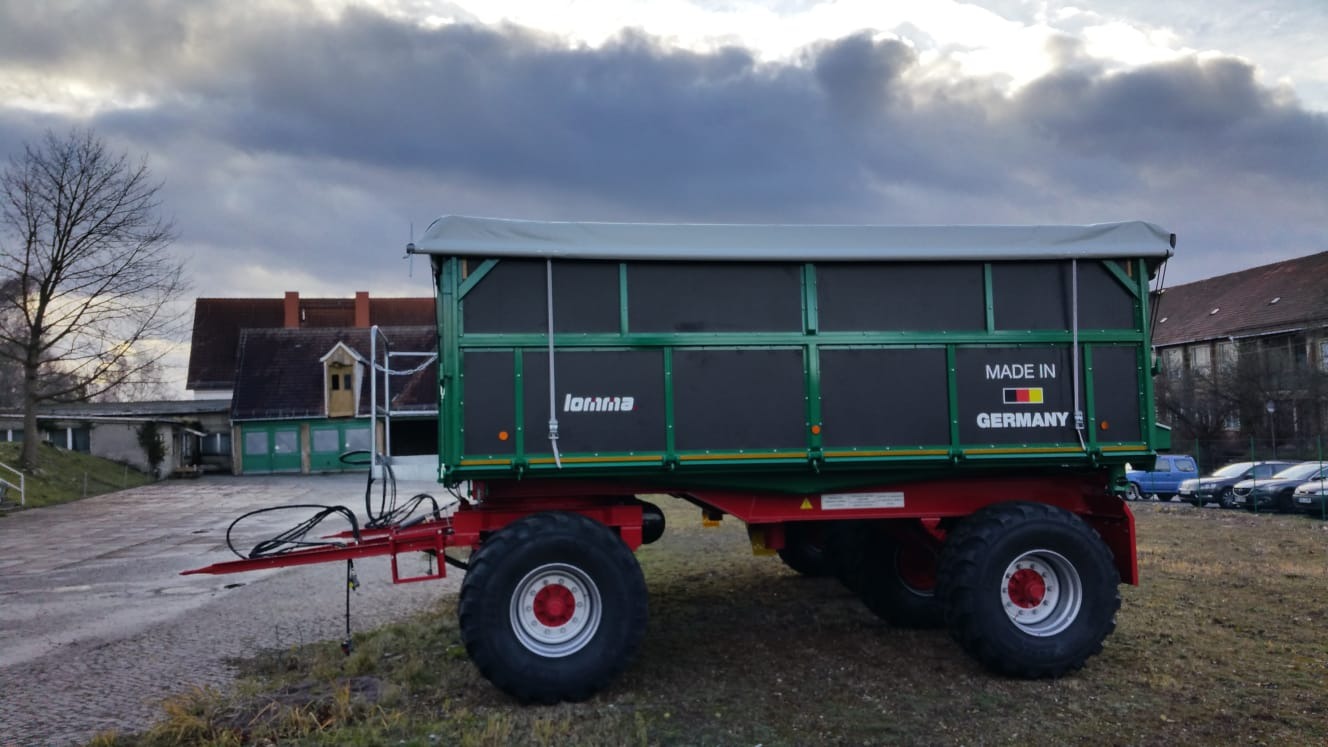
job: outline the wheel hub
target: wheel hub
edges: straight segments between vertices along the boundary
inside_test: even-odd
[[[543,625],[550,627],[560,627],[565,625],[572,619],[576,606],[575,595],[566,587],[559,584],[553,584],[540,589],[536,594],[533,603],[533,612],[537,621]]]
[[[602,606],[599,590],[591,577],[583,570],[570,564],[552,563],[534,568],[517,584],[512,594],[509,618],[513,632],[523,647],[539,655],[554,658],[571,655],[586,646],[595,635],[601,622]]]
[[[1084,597],[1084,589],[1078,572],[1070,561],[1058,553],[1048,550],[1034,550],[1021,555],[1009,564],[1002,577],[999,592],[1001,605],[1010,621],[1022,632],[1039,637],[1049,637],[1062,632],[1072,624],[1078,616]]]
[[[1037,572],[1030,569],[1025,568],[1017,571],[1011,576],[1007,590],[1010,600],[1017,606],[1024,609],[1032,609],[1040,605],[1045,599],[1047,588],[1045,580]]]

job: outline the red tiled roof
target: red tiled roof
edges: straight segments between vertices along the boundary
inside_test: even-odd
[[[434,325],[436,321],[435,316],[435,302],[433,298],[370,298],[370,325],[391,326]]]
[[[186,388],[193,390],[228,389],[233,385],[237,347],[241,330],[247,328],[280,328],[283,324],[283,299],[257,298],[198,298],[196,302]]]
[[[196,302],[187,383],[189,390],[214,390],[231,388],[235,380],[237,347],[243,329],[278,329],[284,326],[284,299],[262,298],[198,298]],[[435,325],[434,300],[430,298],[369,298],[369,325],[392,326]],[[355,299],[299,298],[301,328],[349,328],[355,325]]]
[[[1303,328],[1328,326],[1328,251],[1318,254],[1240,271],[1166,289],[1159,299],[1154,330],[1154,346],[1165,346],[1220,338],[1249,336]]]

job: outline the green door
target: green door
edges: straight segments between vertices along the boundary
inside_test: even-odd
[[[311,471],[316,472],[357,471],[368,469],[369,454],[357,454],[347,457],[346,463],[341,460],[342,454],[352,451],[368,451],[371,447],[370,428],[368,420],[353,420],[349,421],[333,421],[311,424],[310,430],[311,442]]]
[[[301,468],[299,424],[253,424],[243,426],[243,457],[242,464],[244,473],[299,472]]]

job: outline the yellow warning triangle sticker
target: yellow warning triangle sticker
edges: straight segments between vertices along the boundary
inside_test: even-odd
[[[813,506],[809,498],[804,498],[804,500],[800,506],[800,510],[812,510]]]

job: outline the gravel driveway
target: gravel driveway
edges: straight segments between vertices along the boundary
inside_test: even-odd
[[[0,520],[0,745],[59,745],[85,741],[100,731],[145,729],[157,716],[155,704],[163,697],[197,686],[227,686],[233,675],[223,660],[264,649],[344,637],[345,565],[340,563],[222,576],[179,576],[180,571],[231,558],[223,540],[227,525],[242,513],[259,507],[306,503],[347,505],[363,516],[364,476],[347,476],[209,477],[187,482],[170,481],[59,506],[25,511]],[[442,594],[456,591],[459,571],[441,581],[393,586],[386,557],[356,561],[361,588],[352,598],[352,627],[360,630],[425,609]],[[257,519],[255,540],[305,519],[313,512],[295,510]],[[422,570],[424,561],[403,556],[403,572]],[[418,486],[401,486],[405,498]]]

